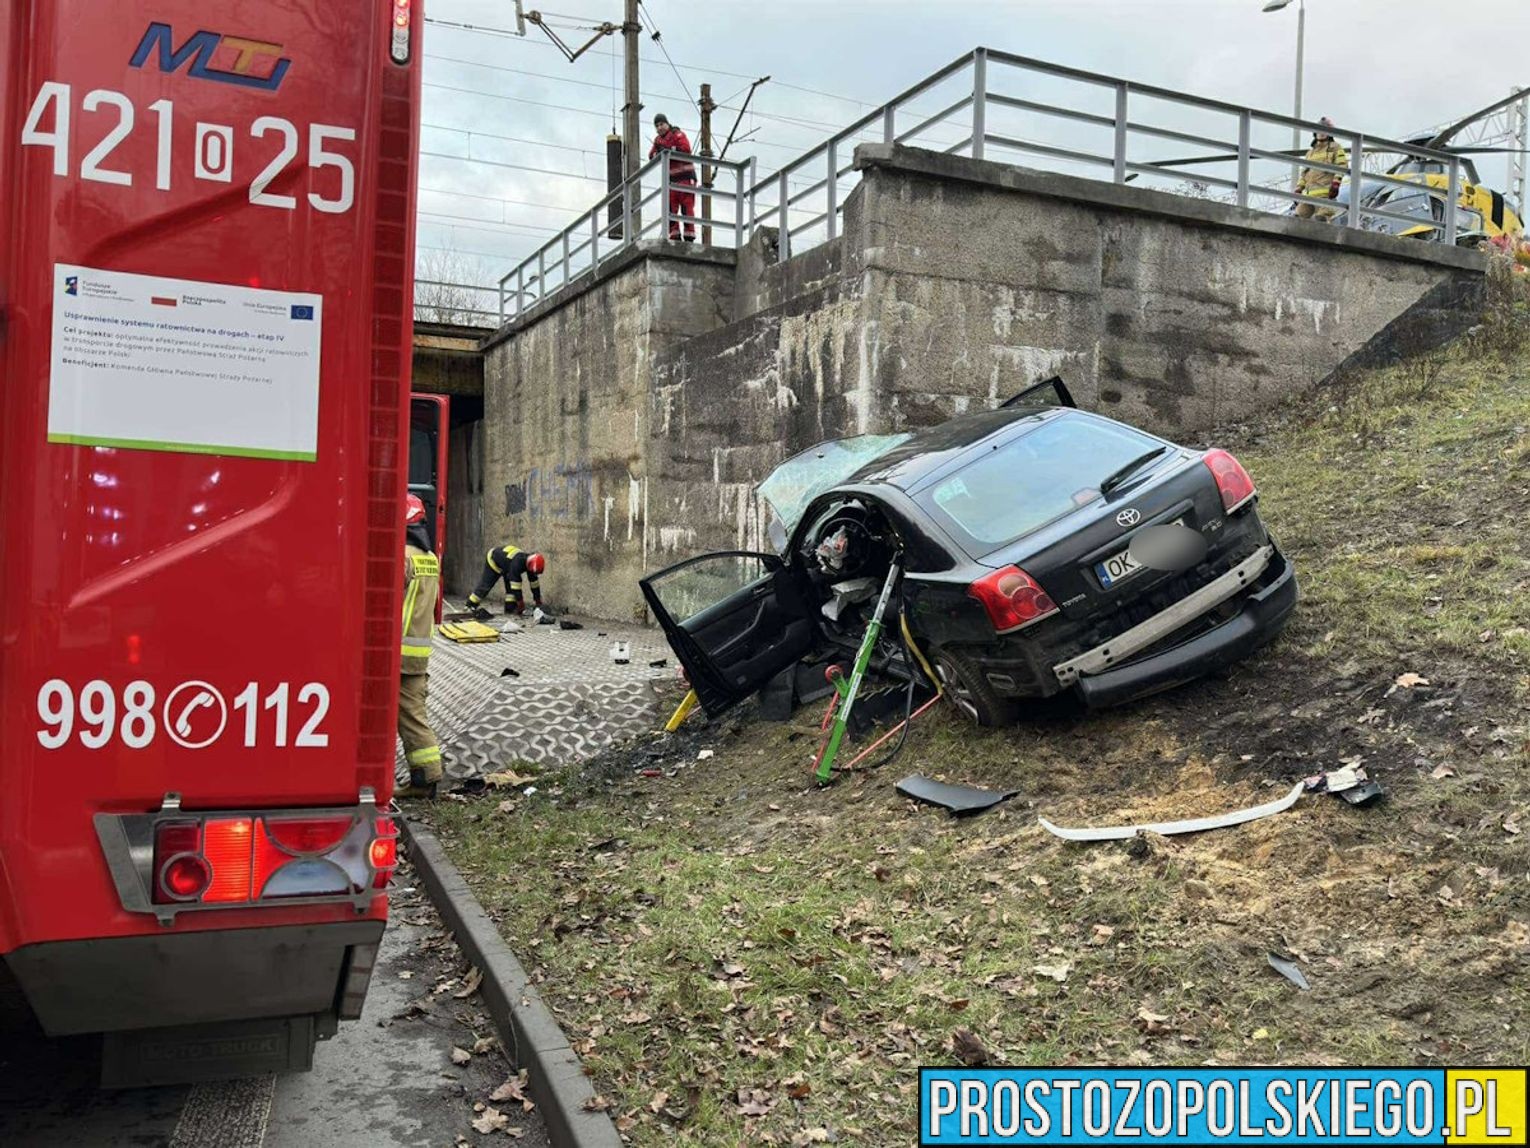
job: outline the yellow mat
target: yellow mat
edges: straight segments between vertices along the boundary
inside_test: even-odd
[[[501,633],[477,620],[442,624],[438,629],[439,636],[456,643],[498,642]]]

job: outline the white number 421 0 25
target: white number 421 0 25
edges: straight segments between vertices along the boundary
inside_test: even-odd
[[[82,180],[127,187],[135,183],[135,173],[113,163],[112,155],[133,134],[138,113],[132,100],[121,92],[96,88],[85,94],[79,105],[83,117],[117,117],[81,161],[79,175]],[[52,149],[54,176],[67,179],[71,171],[71,122],[74,117],[73,91],[69,84],[49,80],[42,84],[26,116],[21,135],[21,144]],[[357,133],[351,128],[315,123],[308,127],[307,167],[314,173],[333,168],[336,174],[325,181],[339,186],[333,197],[310,190],[306,202],[318,212],[337,214],[349,211],[355,202],[356,174],[351,158],[333,149],[334,144],[354,141]],[[299,155],[300,128],[286,119],[269,115],[256,118],[246,133],[252,140],[261,141],[276,135],[281,144],[259,173],[250,178],[248,197],[251,204],[295,211],[298,197],[268,190]],[[199,121],[195,123],[192,172],[195,179],[217,183],[234,183],[235,127]],[[146,108],[156,117],[154,186],[162,192],[172,188],[176,114],[171,99],[158,99]],[[270,144],[248,145],[267,153]]]

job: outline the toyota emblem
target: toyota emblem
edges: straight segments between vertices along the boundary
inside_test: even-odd
[[[1136,508],[1125,508],[1116,515],[1116,522],[1123,527],[1130,527],[1136,525],[1141,519],[1141,514]]]

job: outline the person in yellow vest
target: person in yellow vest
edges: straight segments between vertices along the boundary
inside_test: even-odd
[[[1328,201],[1336,198],[1343,179],[1339,173],[1309,167],[1302,170],[1296,188],[1297,194],[1316,200]],[[1304,159],[1307,163],[1317,162],[1339,167],[1345,167],[1349,161],[1348,154],[1329,133],[1324,132],[1315,135]],[[1325,221],[1337,214],[1334,208],[1320,208],[1316,203],[1299,203],[1295,210],[1298,217],[1309,218],[1315,216]],[[1334,127],[1331,119],[1323,117],[1320,122],[1326,130]]]
[[[504,611],[506,615],[524,613],[523,578],[529,587],[535,606],[543,606],[539,577],[545,570],[545,559],[540,553],[528,552],[509,544],[490,549],[486,554],[484,566],[476,587],[467,600],[468,608],[476,613],[486,613],[481,603],[492,591],[497,581],[503,578],[505,585]]]
[[[405,508],[404,591],[398,719],[398,732],[403,743],[410,776],[410,786],[396,792],[395,796],[433,798],[443,774],[441,749],[427,717],[429,659],[432,651],[434,613],[439,589],[440,567],[424,525],[426,516],[424,505],[416,495],[408,494]]]

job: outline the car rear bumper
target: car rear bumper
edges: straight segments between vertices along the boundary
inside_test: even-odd
[[[50,1036],[247,1019],[335,1014],[343,1019],[358,1016],[384,926],[382,920],[364,919],[350,922],[237,929],[218,929],[40,943],[22,946],[3,957],[40,1023]]]
[[[1073,689],[1090,708],[1120,704],[1187,682],[1244,658],[1273,639],[1281,629],[1297,603],[1298,589],[1292,566],[1277,549],[1264,573],[1263,583],[1244,596],[1238,613],[1224,622],[1172,648],[1102,672],[1078,676]]]

